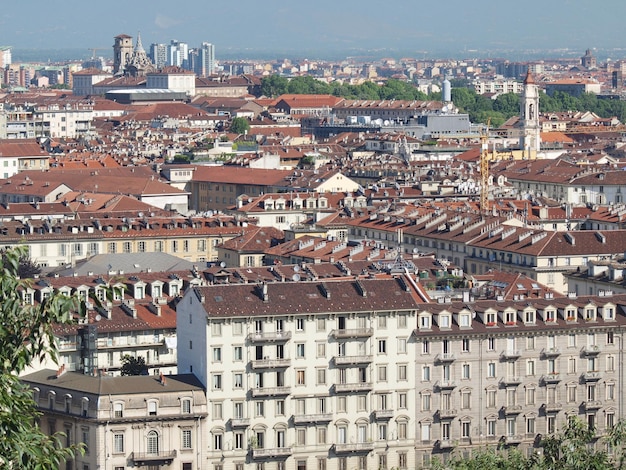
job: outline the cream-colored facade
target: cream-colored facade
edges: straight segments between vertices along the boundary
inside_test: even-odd
[[[208,388],[210,423],[210,439],[207,468],[234,470],[242,468],[289,469],[415,468],[414,456],[415,434],[414,408],[416,400],[413,376],[416,343],[410,339],[417,319],[410,280],[388,279],[379,282],[367,280],[318,283],[277,283],[255,288],[250,285],[213,286],[188,292],[178,305],[178,335],[186,340],[179,347],[179,370],[192,371]],[[235,316],[217,311],[222,306],[240,312]],[[341,302],[345,307],[335,308]]]
[[[206,434],[204,424],[207,412],[205,391],[193,375],[167,376],[163,378],[142,376],[119,377],[91,376],[70,372],[45,370],[25,376],[22,380],[32,388],[40,413],[39,424],[44,433],[65,432],[64,444],[71,445],[85,443],[85,455],[78,455],[63,468],[80,470],[144,468],[148,469],[171,468],[186,470],[203,469],[206,456]]]

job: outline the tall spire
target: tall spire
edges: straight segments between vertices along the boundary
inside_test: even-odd
[[[139,31],[138,34],[135,49],[134,48],[135,53],[145,53],[145,51],[142,45],[141,36]]]

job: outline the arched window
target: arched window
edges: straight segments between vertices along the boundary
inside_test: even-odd
[[[148,432],[147,439],[147,453],[150,454],[158,454],[159,450],[159,437],[157,432],[153,430],[152,430]]]

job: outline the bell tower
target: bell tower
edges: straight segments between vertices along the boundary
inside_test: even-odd
[[[123,73],[125,68],[133,53],[132,37],[125,34],[120,34],[114,38],[114,43],[113,47],[114,51],[113,75],[118,75]]]
[[[523,150],[525,158],[535,158],[540,149],[541,139],[540,134],[539,111],[539,94],[538,87],[529,68],[525,78],[523,92],[520,103],[520,121],[521,125],[520,148]]]

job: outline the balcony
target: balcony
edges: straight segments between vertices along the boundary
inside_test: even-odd
[[[453,353],[443,353],[441,354],[437,354],[434,359],[435,363],[451,363],[455,361],[457,356]]]
[[[515,360],[521,357],[521,351],[519,350],[506,350],[501,353],[501,356],[502,360]]]
[[[334,450],[336,454],[345,453],[350,453],[369,452],[373,450],[374,446],[373,442],[361,442],[359,443],[344,443],[338,444],[340,443],[334,445]]]
[[[439,409],[438,411],[438,415],[440,419],[452,419],[456,417],[457,415],[457,410],[455,409]]]
[[[253,343],[274,342],[285,342],[290,340],[292,335],[291,331],[279,331],[277,332],[260,332],[250,333],[247,337],[249,341]]]
[[[452,449],[456,446],[456,442],[449,439],[441,439],[436,442],[436,447],[442,450],[451,449]]]
[[[372,390],[374,384],[367,382],[358,382],[360,383],[355,383],[335,384],[334,387],[335,393],[365,392]]]
[[[277,448],[258,448],[252,449],[252,455],[253,459],[285,458],[292,455],[292,451],[291,447],[279,447]]]
[[[437,382],[435,385],[435,387],[441,390],[446,389],[453,389],[457,386],[455,381],[451,380],[444,380]]]
[[[523,439],[523,435],[509,435],[505,436],[505,444],[508,445],[516,445],[521,443]]]
[[[282,387],[273,387],[253,388],[251,391],[252,397],[256,398],[259,397],[265,397],[274,396],[289,395],[291,392],[291,387],[284,386]]]
[[[147,453],[143,453],[135,452],[131,453],[130,460],[133,461],[136,466],[149,466],[166,465],[170,465],[176,457],[177,453],[175,449],[172,451],[163,452]]]
[[[351,366],[370,363],[373,361],[373,356],[369,355],[360,355],[358,356],[335,356],[333,359],[335,366]]]
[[[364,338],[373,336],[373,328],[358,328],[354,329],[335,329],[330,332],[330,336],[336,339]]]
[[[304,424],[308,424],[327,423],[332,421],[332,414],[328,413],[321,414],[293,415],[293,421],[295,425]]]
[[[584,347],[583,347],[581,351],[582,355],[585,356],[595,356],[599,354],[600,352],[600,348],[596,345],[588,345]]]
[[[600,373],[596,371],[589,371],[591,372],[586,372],[582,374],[582,377],[583,381],[588,382],[596,381],[600,380]]]
[[[560,349],[555,347],[553,348],[547,348],[543,349],[541,353],[544,358],[554,358],[558,357],[561,353]]]
[[[505,415],[516,415],[521,413],[522,411],[522,406],[520,405],[507,405],[509,406],[504,406],[503,405],[502,410]]]
[[[545,403],[543,406],[546,413],[556,413],[562,410],[563,407],[562,403]]]
[[[542,381],[547,384],[552,384],[557,383],[561,381],[561,375],[558,373],[550,373],[543,376],[542,377]]]
[[[291,366],[291,359],[281,358],[283,359],[269,359],[255,360],[251,361],[251,369],[271,369],[286,368]]]
[[[250,423],[250,419],[248,418],[231,418],[230,423],[232,428],[245,428],[249,427]]]
[[[596,410],[602,408],[602,402],[597,400],[591,400],[583,402],[583,406],[585,410]]]
[[[374,411],[374,416],[376,420],[388,420],[392,418],[394,414],[393,410],[384,409],[386,410],[378,410]]]
[[[510,377],[503,377],[500,382],[503,386],[512,386],[521,384],[522,380],[521,377],[517,376],[512,376]]]

